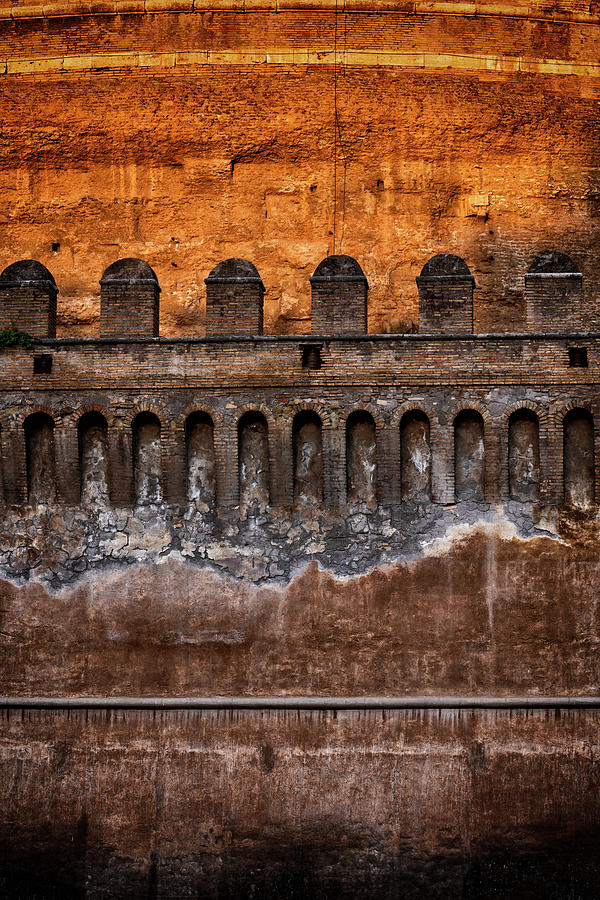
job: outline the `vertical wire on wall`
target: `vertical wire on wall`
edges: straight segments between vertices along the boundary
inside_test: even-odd
[[[338,0],[336,0],[335,7],[334,30],[334,50],[333,73],[333,88],[334,110],[333,135],[333,252],[335,255],[336,241],[337,211],[337,39],[338,17]]]
[[[336,254],[337,234],[337,186],[338,148],[343,147],[343,138],[338,109],[338,79],[339,75],[338,56],[338,36],[339,0],[336,0],[335,9],[334,36],[333,85],[334,112],[333,159],[333,253]],[[347,159],[345,153],[343,159],[342,216],[339,245],[338,249],[341,254],[344,237],[346,189]],[[344,12],[343,55],[345,60],[347,40],[347,16]]]
[[[345,223],[346,193],[347,157],[346,153],[344,150],[343,161],[343,178],[342,201],[342,215],[340,239],[339,248],[339,252],[342,253],[342,249],[344,237]],[[347,38],[347,13],[344,11],[344,30],[343,57],[344,61],[346,60]],[[341,124],[339,119],[336,102],[336,121],[338,132],[340,146],[343,147]]]

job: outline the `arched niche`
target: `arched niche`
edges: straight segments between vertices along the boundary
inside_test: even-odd
[[[105,504],[109,497],[109,464],[108,425],[106,419],[100,412],[91,411],[82,415],[78,423],[78,435],[81,490],[81,502],[88,505]]]
[[[412,410],[405,413],[400,424],[401,452],[401,495],[403,501],[413,501],[426,502],[431,500],[431,469],[430,424],[427,415],[419,410]]]
[[[147,505],[161,503],[163,498],[162,476],[161,439],[161,425],[157,416],[149,412],[143,412],[136,417],[132,425],[134,465],[134,475],[135,497],[137,505]]]
[[[485,472],[484,431],[483,418],[479,412],[472,410],[463,410],[457,416],[454,423],[454,458],[455,492],[456,500],[471,500],[482,501],[484,497]]]
[[[268,424],[264,415],[258,411],[249,411],[242,416],[238,424],[238,443],[239,489],[240,511],[244,513],[250,509],[263,510],[267,508],[270,502],[270,466]]]
[[[190,503],[214,507],[216,500],[216,467],[214,441],[214,426],[212,418],[205,412],[194,412],[188,416],[185,426],[187,486],[187,498]]]
[[[509,480],[509,490],[510,498],[522,502],[533,502],[539,498],[540,467],[539,438],[539,423],[537,415],[530,409],[521,409],[514,412],[509,418],[509,451],[508,458]]]
[[[348,503],[365,503],[371,505],[376,504],[376,429],[374,419],[368,412],[357,410],[348,417],[346,424],[346,465],[347,497]]]
[[[594,503],[595,495],[594,487],[595,473],[594,444],[594,425],[592,415],[585,409],[573,409],[565,417],[563,423],[563,456],[564,478],[564,495],[565,503],[580,508],[586,508]]]
[[[57,496],[56,467],[54,432],[54,422],[50,415],[43,412],[39,412],[28,416],[24,423],[26,454],[28,497],[30,503],[41,504],[51,504],[56,502]]]
[[[293,424],[293,461],[294,483],[294,502],[300,506],[313,506],[321,504],[323,500],[322,424],[319,416],[315,412],[308,410],[299,413],[295,416]]]

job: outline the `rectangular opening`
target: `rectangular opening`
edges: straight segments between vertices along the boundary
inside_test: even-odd
[[[569,367],[588,367],[588,353],[587,348],[573,347],[568,349],[569,357]]]
[[[34,374],[42,374],[46,375],[51,373],[52,369],[52,356],[49,354],[36,354],[33,359],[33,370]]]
[[[321,354],[322,344],[307,344],[301,346],[302,352],[302,370],[317,370],[321,368]]]

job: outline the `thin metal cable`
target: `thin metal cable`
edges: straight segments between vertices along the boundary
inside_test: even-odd
[[[339,248],[339,253],[342,253],[343,242],[344,238],[345,228],[346,189],[347,179],[347,155],[344,150],[343,161],[343,179],[342,202],[342,218],[340,239]],[[347,13],[344,11],[344,37],[343,58],[346,59],[347,43]],[[341,126],[336,103],[336,119],[340,145],[343,149],[343,139]]]
[[[334,93],[334,130],[333,153],[333,252],[335,255],[336,239],[337,211],[337,109],[337,40],[338,18],[338,0],[336,0],[335,9],[334,32],[334,52],[333,71]]]

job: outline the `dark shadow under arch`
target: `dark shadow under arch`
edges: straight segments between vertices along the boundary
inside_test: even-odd
[[[28,497],[30,503],[38,503],[51,504],[56,502],[57,496],[56,465],[54,435],[55,424],[51,416],[43,412],[37,412],[28,416],[24,423],[26,450],[27,479]]]
[[[412,501],[426,502],[431,500],[431,469],[430,424],[429,419],[425,413],[420,410],[416,409],[405,412],[400,423],[401,451],[401,495],[403,501]]]
[[[376,427],[373,417],[368,411],[356,410],[349,415],[346,422],[346,478],[348,503],[355,503],[362,502],[372,505],[376,503],[376,492],[377,470]]]
[[[294,483],[294,502],[301,506],[312,506],[321,504],[323,500],[323,462],[322,439],[322,421],[316,412],[309,410],[304,410],[296,415],[293,422],[293,461]]]
[[[248,411],[240,419],[238,423],[238,470],[240,511],[244,512],[252,508],[259,510],[263,510],[267,508],[270,502],[270,461],[268,424],[264,415],[259,411]]]

